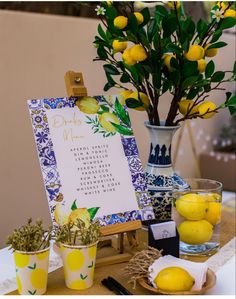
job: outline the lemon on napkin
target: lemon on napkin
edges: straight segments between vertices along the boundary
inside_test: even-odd
[[[157,259],[153,264],[149,266],[149,280],[156,289],[158,287],[155,281],[156,281],[157,277],[161,270],[162,270],[169,267],[178,267],[183,269],[188,272],[189,275],[194,279],[194,283],[191,289],[191,291],[195,290],[199,290],[203,288],[202,287],[206,280],[206,273],[208,268],[206,263],[197,263],[188,261],[178,258],[174,257],[170,255],[166,255]]]

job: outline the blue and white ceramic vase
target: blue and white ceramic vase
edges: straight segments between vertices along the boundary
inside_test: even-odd
[[[176,126],[168,127],[161,123],[161,126],[150,125],[149,122],[145,122],[145,125],[149,132],[151,140],[150,152],[148,162],[145,169],[145,174],[149,193],[152,199],[152,203],[154,210],[155,218],[159,220],[171,219],[172,193],[173,187],[176,189],[184,189],[188,187],[182,178],[175,173],[172,167],[171,154],[171,145],[174,134],[179,128],[181,126]]]

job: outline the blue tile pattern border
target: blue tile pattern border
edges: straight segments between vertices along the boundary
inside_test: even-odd
[[[49,129],[46,113],[46,109],[62,109],[68,107],[75,107],[76,96],[70,98],[63,98],[37,99],[28,101],[28,106],[32,123],[35,140],[39,158],[42,173],[48,202],[53,224],[56,224],[54,217],[54,212],[56,204],[56,200],[61,190],[61,185],[60,176],[57,169],[57,164]],[[148,195],[146,182],[140,159],[138,156],[138,150],[134,136],[125,136],[121,135],[121,140],[130,170],[134,188],[137,195],[137,199],[140,210],[136,211],[128,211],[123,213],[108,215],[103,217],[97,218],[101,226],[109,225],[118,223],[122,223],[134,220],[144,220],[154,218],[153,209],[151,205],[151,200]],[[97,96],[96,99],[102,103],[104,98],[101,96]]]

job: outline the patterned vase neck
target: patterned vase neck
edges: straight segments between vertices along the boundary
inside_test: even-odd
[[[151,125],[147,122],[145,122],[145,125],[149,132],[151,140],[150,151],[150,153],[148,161],[148,166],[162,168],[171,168],[171,172],[172,171],[171,151],[171,145],[173,136],[180,126],[174,126],[170,127],[162,126],[155,126]]]

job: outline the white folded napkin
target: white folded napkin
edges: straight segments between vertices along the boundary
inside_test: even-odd
[[[206,274],[208,267],[206,263],[201,263],[193,262],[174,257],[175,256],[167,255],[157,259],[153,264],[149,266],[149,279],[153,286],[157,288],[156,284],[155,284],[154,280],[158,273],[163,269],[169,267],[180,267],[186,270],[195,280],[195,282],[191,290],[200,290],[205,282],[206,280]]]

